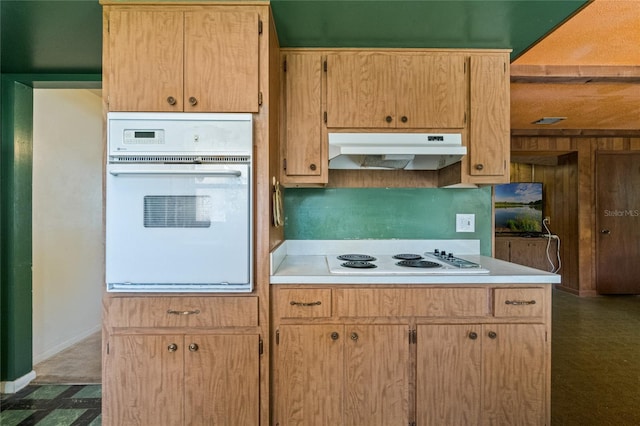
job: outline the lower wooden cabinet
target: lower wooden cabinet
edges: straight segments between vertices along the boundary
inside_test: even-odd
[[[278,330],[276,360],[278,367],[276,394],[276,425],[365,425],[369,426],[406,425],[409,421],[409,350],[406,325],[344,325],[322,324],[318,325],[284,325]]]
[[[418,425],[544,425],[546,421],[546,388],[547,384],[545,328],[540,324],[464,324],[460,325],[418,325],[417,331],[416,420]]]
[[[261,339],[259,331],[257,298],[252,296],[135,295],[125,294],[107,294],[103,300],[103,355],[102,424],[106,426],[138,425],[143,426],[213,425],[230,426],[258,426],[260,422],[260,385]]]
[[[499,259],[542,270],[548,271],[557,266],[557,240],[553,239],[549,242],[547,238],[541,237],[495,237],[495,257]],[[549,261],[549,258],[554,262],[553,267]]]
[[[291,425],[383,426],[394,425],[548,425],[550,421],[550,367],[551,287],[546,285],[400,286],[351,287],[336,285],[295,287],[284,285],[273,287],[275,341],[272,398],[274,409],[272,424],[280,426]]]
[[[110,425],[233,425],[242,426],[259,424],[259,372],[258,335],[200,334],[184,334],[151,335],[126,334],[110,336],[104,367],[109,373],[103,377],[103,396],[108,402],[103,408],[103,424]]]

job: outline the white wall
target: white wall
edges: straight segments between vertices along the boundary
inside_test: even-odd
[[[71,89],[34,89],[33,179],[33,363],[37,364],[100,329],[102,288],[104,276],[104,247],[102,205],[102,185],[103,161],[101,101],[99,91]]]

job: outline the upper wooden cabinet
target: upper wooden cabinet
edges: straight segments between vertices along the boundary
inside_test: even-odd
[[[283,93],[282,100],[284,106],[281,139],[281,160],[283,173],[281,177],[281,182],[286,185],[295,184],[326,184],[328,179],[328,167],[326,135],[322,117],[322,79],[323,57],[317,53],[291,53],[282,56],[283,72],[282,89]]]
[[[481,179],[489,177],[492,183],[502,183],[509,182],[510,140],[510,81],[508,69],[509,65],[507,54],[488,54],[470,57],[470,67],[471,71],[470,100],[469,154],[469,175],[482,183]]]
[[[110,6],[105,12],[105,54],[104,75],[109,111],[240,112],[258,112],[259,104],[258,66],[259,52],[259,14],[254,8],[242,6],[186,7],[179,8]]]
[[[436,128],[464,128],[467,99],[466,56],[452,52],[440,53],[356,52],[329,54],[326,61],[327,81],[327,128]]]

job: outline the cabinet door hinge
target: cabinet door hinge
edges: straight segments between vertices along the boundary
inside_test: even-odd
[[[263,96],[262,92],[259,92],[258,95],[258,105],[261,106],[263,102]]]
[[[283,160],[283,170],[286,171],[287,169],[287,162],[286,158],[284,159]]]
[[[416,422],[411,422],[410,421],[409,426],[416,426]]]
[[[323,114],[323,119],[324,123],[327,123],[327,113],[325,110]]]
[[[326,59],[323,63],[323,68],[324,72],[327,72],[328,66],[327,67],[327,63]]]
[[[263,342],[263,340],[261,339],[259,339],[259,346],[258,344],[259,355],[263,355],[264,350],[263,345],[264,347]]]
[[[283,72],[287,72],[287,63],[286,59],[284,59],[283,64]]]
[[[263,23],[260,19],[258,22],[258,33],[261,34],[262,34],[263,30]]]
[[[504,72],[506,75],[507,71],[507,64],[505,61],[504,66]]]
[[[409,330],[409,344],[416,344],[417,340],[417,331],[415,330]]]
[[[463,119],[463,122],[466,126],[467,120],[467,114],[465,111]]]
[[[111,344],[107,343],[106,348],[106,352],[108,356],[110,353],[110,347],[109,345]]]
[[[276,345],[279,345],[280,337],[280,332],[278,328],[275,333],[275,339]]]
[[[549,341],[548,340],[548,332],[545,331],[545,342]]]
[[[465,74],[467,73],[467,69],[466,64],[467,66],[467,62],[465,59],[465,62],[463,64],[463,73]]]
[[[107,33],[110,33],[110,19],[108,19],[107,22]]]

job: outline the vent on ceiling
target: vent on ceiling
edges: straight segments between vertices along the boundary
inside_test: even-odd
[[[540,119],[533,122],[532,124],[544,124],[546,125],[551,124],[555,124],[561,121],[566,120],[566,117],[544,117]]]

